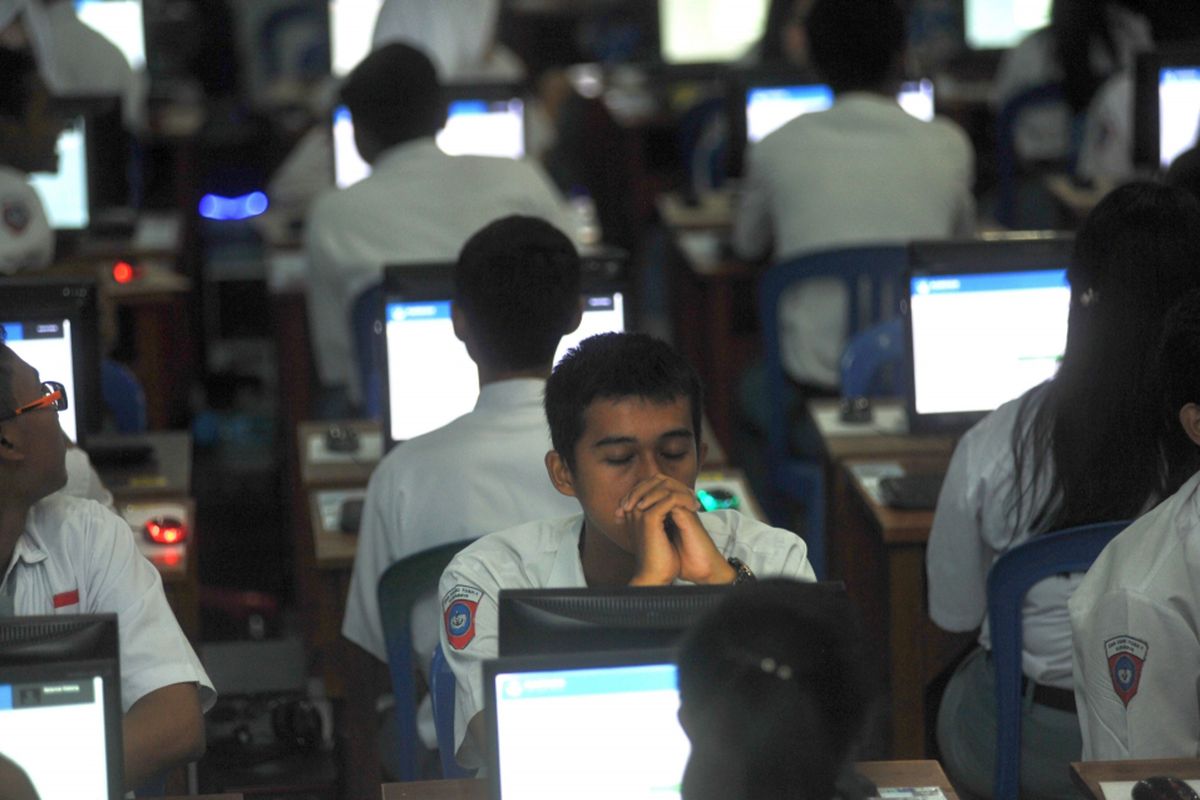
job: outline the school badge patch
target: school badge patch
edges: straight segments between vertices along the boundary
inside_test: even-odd
[[[1128,636],[1118,636],[1104,641],[1110,676],[1114,690],[1126,708],[1137,693],[1142,670],[1148,651],[1147,642]]]
[[[476,611],[483,592],[477,588],[458,584],[443,596],[442,602],[447,639],[452,647],[457,650],[462,650],[471,642],[475,634]]]
[[[0,204],[0,217],[6,227],[16,234],[22,234],[31,220],[31,214],[27,205],[19,199],[9,199]]]

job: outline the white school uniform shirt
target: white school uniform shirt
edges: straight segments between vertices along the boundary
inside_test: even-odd
[[[974,178],[974,153],[962,130],[944,118],[924,123],[908,114],[890,97],[853,91],[840,96],[828,111],[807,114],[791,121],[749,148],[747,175],[737,203],[733,239],[735,251],[745,259],[766,257],[773,245],[776,263],[824,249],[905,242],[919,238],[939,238],[970,234],[975,223],[971,188]],[[839,386],[839,362],[846,335],[847,301],[842,283],[827,279],[807,281],[789,291],[780,308],[783,365],[790,375],[801,382],[832,388]]]
[[[1038,485],[1026,494],[1021,513],[1021,529],[1017,529],[1013,507],[1014,475],[1011,441],[1021,405],[1026,398],[1031,399],[1023,423],[1029,425],[1046,383],[1003,405],[969,430],[957,445],[941,489],[926,552],[926,561],[930,618],[940,627],[950,631],[971,631],[980,626],[979,644],[992,649],[987,614],[986,581],[989,569],[1001,554],[1030,539],[1029,521],[1046,500],[1052,482],[1049,471],[1043,471]],[[1023,600],[1023,673],[1035,682],[1069,690],[1072,686],[1072,654],[1067,602],[1083,575],[1053,576],[1034,585]],[[1032,471],[1032,462],[1022,469],[1027,481]]]
[[[11,274],[22,271],[43,269],[52,262],[54,255],[54,232],[50,226],[41,201],[34,189],[30,186],[25,175],[19,171],[0,165],[0,274]]]
[[[1085,760],[1165,758],[1195,758],[1200,756],[1200,473],[1125,530],[1106,546],[1069,602],[1076,670],[1074,682]]]
[[[114,498],[111,492],[104,484],[85,451],[76,447],[71,447],[66,450],[65,461],[67,481],[59,493],[83,499],[95,500],[107,509],[115,513]]]
[[[166,600],[159,573],[137,550],[129,524],[97,503],[56,493],[33,505],[0,585],[0,591],[8,591],[7,582],[15,579],[14,613],[18,615],[48,615],[114,613],[118,616],[122,707],[125,712],[144,695],[171,684],[197,683],[202,707],[206,712],[217,699],[212,683],[182,632]]]
[[[480,767],[481,756],[463,745],[468,723],[485,705],[481,662],[498,657],[498,596],[501,589],[569,588],[587,586],[578,548],[584,520],[579,513],[569,517],[533,522],[488,535],[461,551],[444,571],[439,586],[444,624],[441,628],[441,646],[456,679],[455,708],[456,757],[464,767]],[[738,512],[721,510],[700,515],[705,528],[722,556],[739,558],[759,577],[774,576],[814,582],[815,575],[807,559],[805,541],[787,530],[770,527]]]
[[[317,199],[309,215],[306,236],[308,263],[308,312],[319,377],[324,386],[349,386],[352,399],[358,396],[356,361],[349,319],[355,298],[364,290],[380,282],[383,267],[392,264],[454,262],[468,237],[495,219],[517,213],[543,218],[566,232],[571,229],[562,199],[542,170],[530,163],[511,159],[445,155],[429,137],[398,145],[379,156],[370,176],[345,189],[328,192]]]

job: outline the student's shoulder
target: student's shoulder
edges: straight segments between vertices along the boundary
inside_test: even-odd
[[[124,519],[95,500],[76,497],[59,492],[49,496],[32,507],[30,519],[33,532],[47,543],[70,549],[97,543],[110,543],[122,536],[131,536],[131,531]]]
[[[563,547],[577,547],[579,531],[583,520],[581,513],[572,516],[528,522],[483,536],[458,553],[450,563],[442,578],[443,584],[465,580],[480,584],[489,584],[495,588],[538,588],[544,585],[551,569]]]

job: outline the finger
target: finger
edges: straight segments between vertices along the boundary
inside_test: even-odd
[[[632,488],[628,494],[621,500],[618,506],[618,515],[624,512],[631,511],[635,508],[640,500],[646,493],[654,491],[662,484],[666,477],[660,474],[657,474],[640,482]]]

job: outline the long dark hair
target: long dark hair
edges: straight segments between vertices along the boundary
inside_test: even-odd
[[[1122,65],[1117,64],[1118,52],[1109,24],[1107,9],[1111,6],[1135,7],[1136,3],[1119,0],[1053,0],[1050,25],[1058,61],[1062,68],[1064,77],[1064,94],[1071,109],[1077,113],[1084,111],[1101,84],[1109,77],[1110,72],[1095,72],[1090,54],[1094,45],[1099,45],[1107,54],[1116,69]]]
[[[1058,373],[1041,392],[1027,395],[1019,411],[1011,442],[1015,471],[1013,499],[1017,531],[1027,528],[1040,533],[1081,524],[1134,517],[1153,499],[1172,491],[1159,445],[1160,405],[1152,361],[1164,318],[1173,301],[1200,285],[1200,202],[1183,190],[1146,181],[1119,187],[1101,201],[1080,227],[1068,275],[1071,297],[1066,348]],[[1027,522],[1020,518],[1048,474],[1051,491]]]

